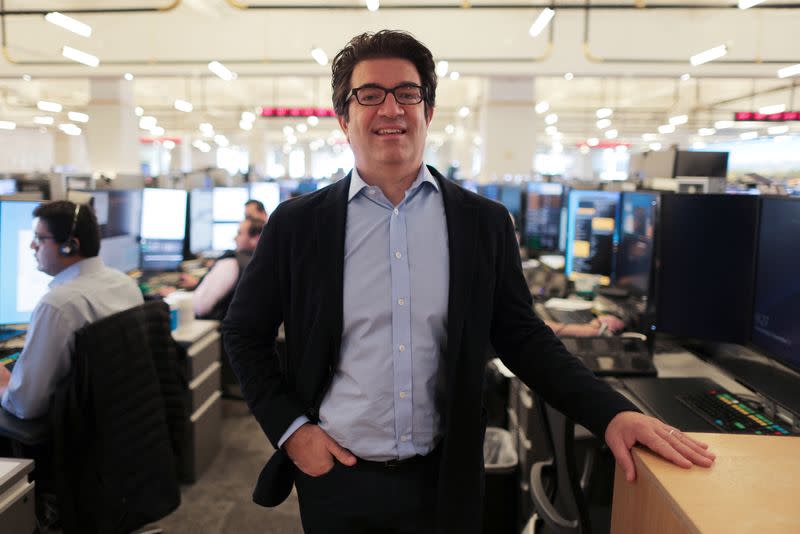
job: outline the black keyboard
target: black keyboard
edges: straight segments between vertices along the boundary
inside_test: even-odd
[[[781,424],[776,423],[759,411],[726,390],[719,388],[714,388],[698,394],[680,395],[676,398],[698,415],[723,432],[732,433],[769,435],[793,435],[792,431]]]

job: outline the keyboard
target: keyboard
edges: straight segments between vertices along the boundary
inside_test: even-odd
[[[25,334],[26,330],[14,329],[4,329],[0,331],[0,343],[14,338],[15,337]]]
[[[646,341],[636,338],[629,338],[597,336],[599,337],[565,337],[561,339],[568,351],[583,361],[584,364],[598,376],[656,376],[657,372],[652,360]]]
[[[731,433],[769,435],[794,435],[792,431],[785,426],[777,423],[733,394],[721,388],[713,388],[696,394],[680,395],[676,398],[690,409],[722,432]]]

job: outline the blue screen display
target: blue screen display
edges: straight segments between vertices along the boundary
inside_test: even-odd
[[[612,271],[613,255],[618,227],[618,208],[620,197],[620,192],[573,190],[569,193],[568,210],[568,231],[566,245],[565,273],[569,276],[574,273],[598,275],[604,277],[602,283],[609,284]]]

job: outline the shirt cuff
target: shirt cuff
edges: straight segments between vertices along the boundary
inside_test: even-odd
[[[291,435],[301,426],[306,423],[311,422],[305,415],[301,415],[296,419],[293,422],[287,429],[281,437],[278,442],[278,448],[281,448]]]

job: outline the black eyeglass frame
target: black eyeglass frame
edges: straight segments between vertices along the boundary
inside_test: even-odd
[[[423,86],[411,83],[404,83],[392,88],[386,88],[376,84],[368,84],[351,89],[348,99],[354,97],[359,104],[365,106],[378,106],[384,103],[388,94],[392,94],[398,104],[406,106],[416,105],[424,101],[426,97],[426,88]],[[362,103],[358,96],[358,92],[364,89],[379,89],[383,91],[383,97],[379,102],[371,103]],[[396,91],[404,88],[412,88],[419,89],[420,93],[420,99],[414,102],[399,102]]]

